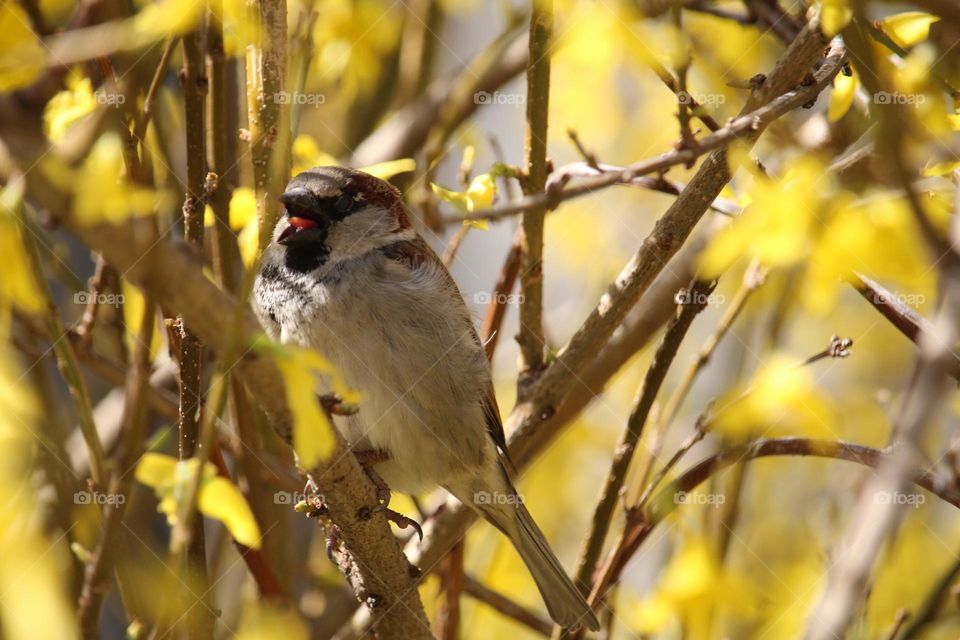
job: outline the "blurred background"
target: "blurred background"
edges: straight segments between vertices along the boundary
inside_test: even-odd
[[[642,316],[646,305],[668,305],[701,263],[720,281],[678,350],[625,483],[625,500],[637,499],[655,471],[687,440],[712,402],[728,408],[743,390],[766,384],[779,391],[751,409],[767,423],[706,436],[666,479],[740,437],[797,435],[885,447],[901,410],[918,349],[845,281],[854,270],[876,280],[917,313],[932,318],[938,309],[939,273],[887,170],[869,111],[877,94],[841,79],[846,97],[829,88],[812,104],[773,123],[750,154],[767,172],[739,169],[722,195],[726,212],[710,211],[661,279],[667,295],[645,296],[631,316]],[[465,210],[441,190],[465,194],[477,175],[497,175],[491,207],[520,197],[520,184],[491,168],[525,166],[527,3],[459,0],[288,0],[286,86],[292,170],[333,163],[378,168],[400,187],[419,231],[448,263],[479,328],[520,221],[515,216],[463,225]],[[739,464],[713,477],[657,527],[626,567],[613,593],[604,638],[801,638],[823,589],[834,549],[873,470],[838,460],[780,456]],[[677,97],[658,75],[688,65],[687,90],[721,126],[741,111],[752,77],[770,72],[809,7],[803,1],[762,2],[787,16],[770,23],[745,2],[685,2],[679,27],[670,0],[555,1],[547,153],[554,168],[588,160],[622,166],[672,150],[679,140]],[[19,96],[42,122],[43,136],[59,150],[108,136],[117,121],[134,129],[144,94],[126,92],[135,77],[142,88],[161,69],[143,144],[156,217],[172,238],[182,236],[181,201],[188,180],[181,47],[166,44],[206,19],[207,4],[195,0],[4,3],[0,16],[9,44],[0,45],[0,90]],[[0,571],[2,637],[72,638],[84,563],[98,543],[106,498],[86,483],[91,471],[77,402],[58,370],[56,350],[39,312],[13,302],[5,314],[4,437],[9,458]],[[230,403],[218,433],[223,465],[235,480],[263,534],[262,553],[279,583],[277,607],[263,600],[220,518],[205,519],[211,607],[218,612],[215,637],[333,637],[351,618],[357,602],[327,555],[321,528],[292,508],[302,487],[289,452],[258,416],[241,417]],[[109,456],[116,449],[124,418],[124,384],[144,308],[143,294],[28,198],[25,210],[56,313],[78,355],[99,435]],[[643,339],[624,340],[614,375],[586,383],[597,394],[523,474],[517,489],[572,574],[610,463],[659,338],[658,328]],[[646,188],[618,186],[564,202],[545,217],[543,329],[552,353],[561,348],[597,304],[676,196]],[[960,520],[954,507],[918,489],[900,526],[878,557],[867,603],[849,637],[887,638],[902,609],[917,612],[933,599],[934,613],[917,637],[956,638],[960,630],[955,574],[960,564]],[[959,147],[954,103],[939,81],[960,85],[960,23],[932,19],[927,32],[882,55],[905,94],[925,97],[910,106],[905,153],[940,229],[946,227],[953,196],[948,176]],[[117,581],[108,589],[97,634],[103,638],[146,637],[182,578],[167,568],[170,527],[157,505],[164,492],[133,481],[112,549]],[[257,230],[247,101],[252,34],[245,2],[223,0],[225,68],[238,92],[227,96],[238,115],[230,217],[243,265],[255,259]],[[547,616],[532,580],[503,535],[479,523],[465,537],[465,573],[530,611],[542,626]],[[164,319],[177,310],[158,310],[150,368],[154,396],[144,418],[146,450],[176,457],[177,372]],[[510,296],[492,363],[498,400],[505,419],[514,405],[518,365],[518,298]],[[544,637],[473,597],[463,597],[459,630],[463,638]],[[926,428],[923,442],[931,469],[946,471],[956,445],[957,399],[954,391]],[[726,330],[666,425],[661,416],[703,346],[723,325]],[[826,350],[833,335],[853,340],[850,356],[817,360],[797,380],[780,369]],[[448,498],[439,492],[416,500],[395,495],[393,507],[420,521]],[[419,587],[431,621],[437,619],[443,602],[442,569]],[[860,2],[871,21],[922,9],[908,2]],[[112,186],[73,187],[75,201],[112,202]],[[672,167],[668,180],[682,189],[698,168]],[[26,43],[41,44],[45,60],[29,78],[31,61]],[[624,526],[623,509],[617,509],[607,550]],[[112,23],[117,27],[70,40],[65,35]],[[746,231],[735,232],[730,213],[743,210]],[[79,159],[78,181],[99,175]],[[7,290],[14,301],[17,273],[12,265]],[[2,242],[22,243],[14,225]],[[852,78],[869,72],[854,59]],[[694,118],[696,136],[709,132]]]

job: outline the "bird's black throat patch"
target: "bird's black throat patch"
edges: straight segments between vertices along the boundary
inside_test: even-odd
[[[299,246],[286,246],[284,266],[292,271],[300,273],[308,273],[318,268],[324,264],[328,258],[330,253],[330,249],[326,244],[320,243],[313,243]]]

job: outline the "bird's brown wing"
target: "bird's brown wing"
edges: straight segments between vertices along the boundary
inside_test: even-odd
[[[463,298],[453,278],[440,259],[420,235],[412,239],[399,241],[385,246],[380,249],[384,256],[412,270],[428,265],[433,266],[444,278],[453,295],[463,304]],[[515,469],[509,454],[504,430],[493,386],[492,379],[488,379],[486,386],[481,397],[481,404],[485,416],[487,431],[511,471]],[[479,350],[483,352],[483,345],[464,307],[464,319]]]

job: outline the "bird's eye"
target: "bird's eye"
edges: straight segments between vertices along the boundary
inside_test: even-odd
[[[355,205],[355,200],[350,194],[342,194],[334,203],[334,209],[338,212],[342,214],[348,213]]]

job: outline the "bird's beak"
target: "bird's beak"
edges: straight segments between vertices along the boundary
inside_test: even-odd
[[[325,240],[329,223],[325,215],[317,210],[316,201],[311,193],[305,189],[295,188],[284,193],[279,199],[284,204],[289,225],[281,234],[277,240],[279,244],[290,246],[302,245],[320,242]]]

